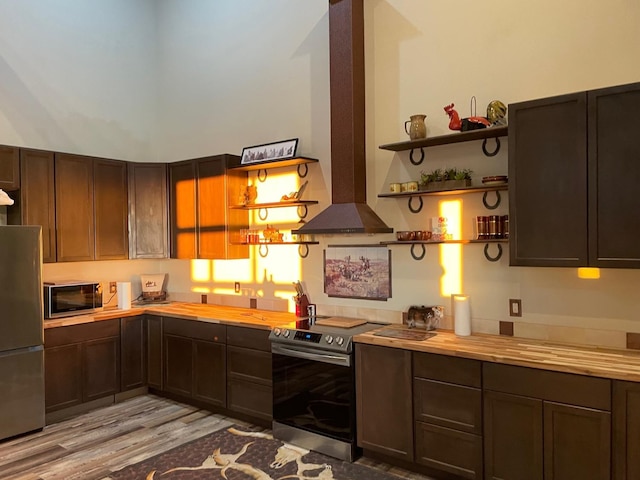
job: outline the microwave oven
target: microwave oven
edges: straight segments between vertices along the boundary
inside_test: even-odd
[[[60,283],[44,283],[44,317],[48,319],[93,313],[102,309],[102,291],[100,282],[64,282]]]

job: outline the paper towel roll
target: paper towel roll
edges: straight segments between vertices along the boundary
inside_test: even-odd
[[[471,321],[469,295],[454,294],[453,297],[454,323],[454,331],[456,335],[463,336],[467,336],[471,334]]]
[[[117,282],[117,287],[118,307],[119,309],[126,310],[131,309],[131,282]]]

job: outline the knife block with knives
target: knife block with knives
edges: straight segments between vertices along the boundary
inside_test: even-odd
[[[294,283],[296,291],[296,295],[292,298],[295,302],[295,313],[297,317],[305,317],[309,314],[307,308],[309,305],[309,301],[307,296],[304,292],[301,283],[298,281]]]

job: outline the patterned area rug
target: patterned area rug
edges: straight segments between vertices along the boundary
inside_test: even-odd
[[[327,480],[365,479],[370,480],[399,480],[397,476],[363,466],[345,462],[275,440],[270,434],[252,430],[234,425],[183,445],[134,465],[129,466],[108,476],[114,480],[132,479],[165,480],[224,479],[231,480],[278,480],[291,479],[308,480],[312,479]]]

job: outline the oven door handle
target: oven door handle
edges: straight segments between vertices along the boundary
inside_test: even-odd
[[[315,361],[343,366],[351,366],[351,359],[350,355],[324,353],[313,350],[314,351],[298,347],[286,346],[272,342],[271,349],[272,353]]]

